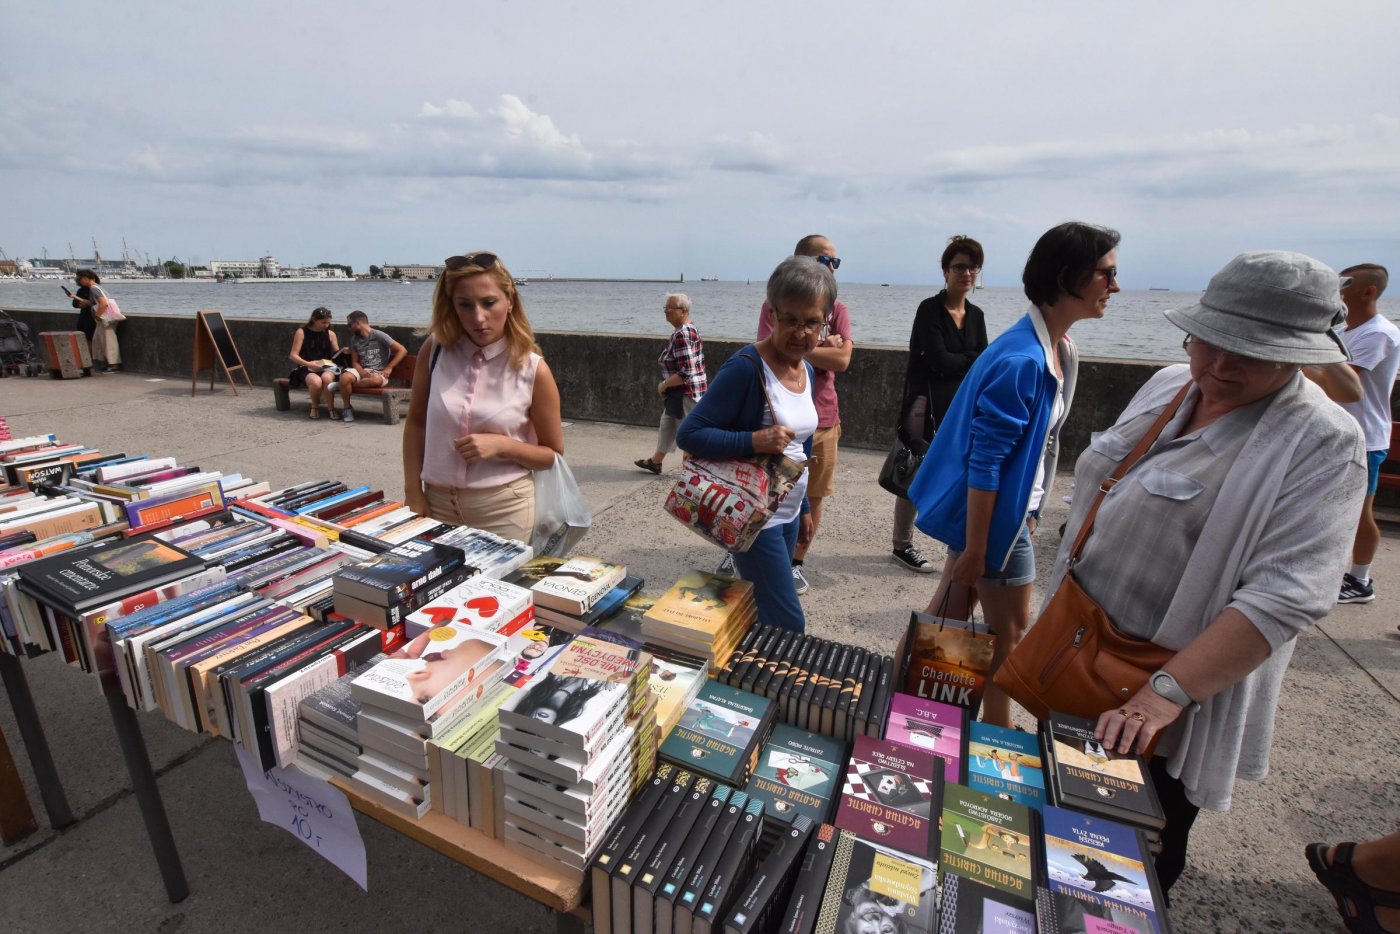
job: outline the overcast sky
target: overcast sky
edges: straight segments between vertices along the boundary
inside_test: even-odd
[[[945,238],[966,232],[987,246],[987,284],[1016,284],[1029,246],[1046,227],[1073,217],[1121,229],[1124,285],[1196,288],[1241,249],[1297,248],[1338,267],[1365,260],[1400,265],[1400,3],[1375,2],[930,2],[472,3],[248,2],[189,6],[104,0],[9,7],[0,24],[0,248],[12,256],[90,254],[94,236],[106,257],[122,251],[202,261],[275,255],[283,264],[432,262],[469,249],[493,249],[520,275],[764,277],[803,233],[826,232],[839,246],[848,282],[932,282]]]

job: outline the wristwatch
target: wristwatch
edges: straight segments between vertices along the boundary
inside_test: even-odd
[[[1172,675],[1164,670],[1158,670],[1150,676],[1148,683],[1152,690],[1159,695],[1175,704],[1184,708],[1184,712],[1193,712],[1199,708],[1200,704],[1192,700]]]

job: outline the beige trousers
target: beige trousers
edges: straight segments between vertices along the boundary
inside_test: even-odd
[[[99,318],[91,343],[91,355],[94,362],[101,361],[114,366],[121,364],[121,357],[116,332],[117,323],[108,322]]]
[[[475,489],[441,487],[425,485],[432,518],[442,522],[469,526],[491,532],[500,536],[529,543],[534,523],[535,505],[533,473],[519,479],[493,488]]]

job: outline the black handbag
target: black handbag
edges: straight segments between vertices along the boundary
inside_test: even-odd
[[[909,439],[902,426],[896,431],[896,437],[879,473],[878,480],[880,486],[891,493],[908,500],[908,490],[929,447],[929,443],[921,439]]]
[[[663,408],[666,415],[676,419],[681,419],[685,418],[684,403],[686,390],[684,386],[667,388],[663,398]]]

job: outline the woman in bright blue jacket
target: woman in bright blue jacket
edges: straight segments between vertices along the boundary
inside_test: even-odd
[[[722,365],[704,395],[680,425],[676,444],[691,455],[709,458],[746,458],[758,453],[782,453],[796,461],[808,460],[818,417],[811,396],[812,366],[803,358],[815,348],[831,314],[837,294],[836,282],[829,269],[812,257],[791,257],[779,264],[768,281],[766,299],[774,328],[769,337],[741,349]],[[759,621],[799,632],[805,631],[805,617],[798,600],[791,564],[797,544],[810,541],[812,529],[806,471],[747,551],[733,555],[740,577],[753,583]]]
[[[1032,539],[1042,502],[1054,478],[1060,430],[1072,404],[1078,357],[1067,331],[1076,321],[1104,317],[1110,296],[1117,291],[1117,231],[1072,221],[1046,232],[1033,247],[1023,273],[1023,285],[1032,309],[982,353],[959,388],[910,489],[920,530],[949,546],[940,584],[926,612],[967,619],[974,587],[989,628],[999,636],[989,678],[1021,638],[1030,621],[1031,586],[1036,575]],[[988,680],[981,719],[1010,727],[1010,699]]]

